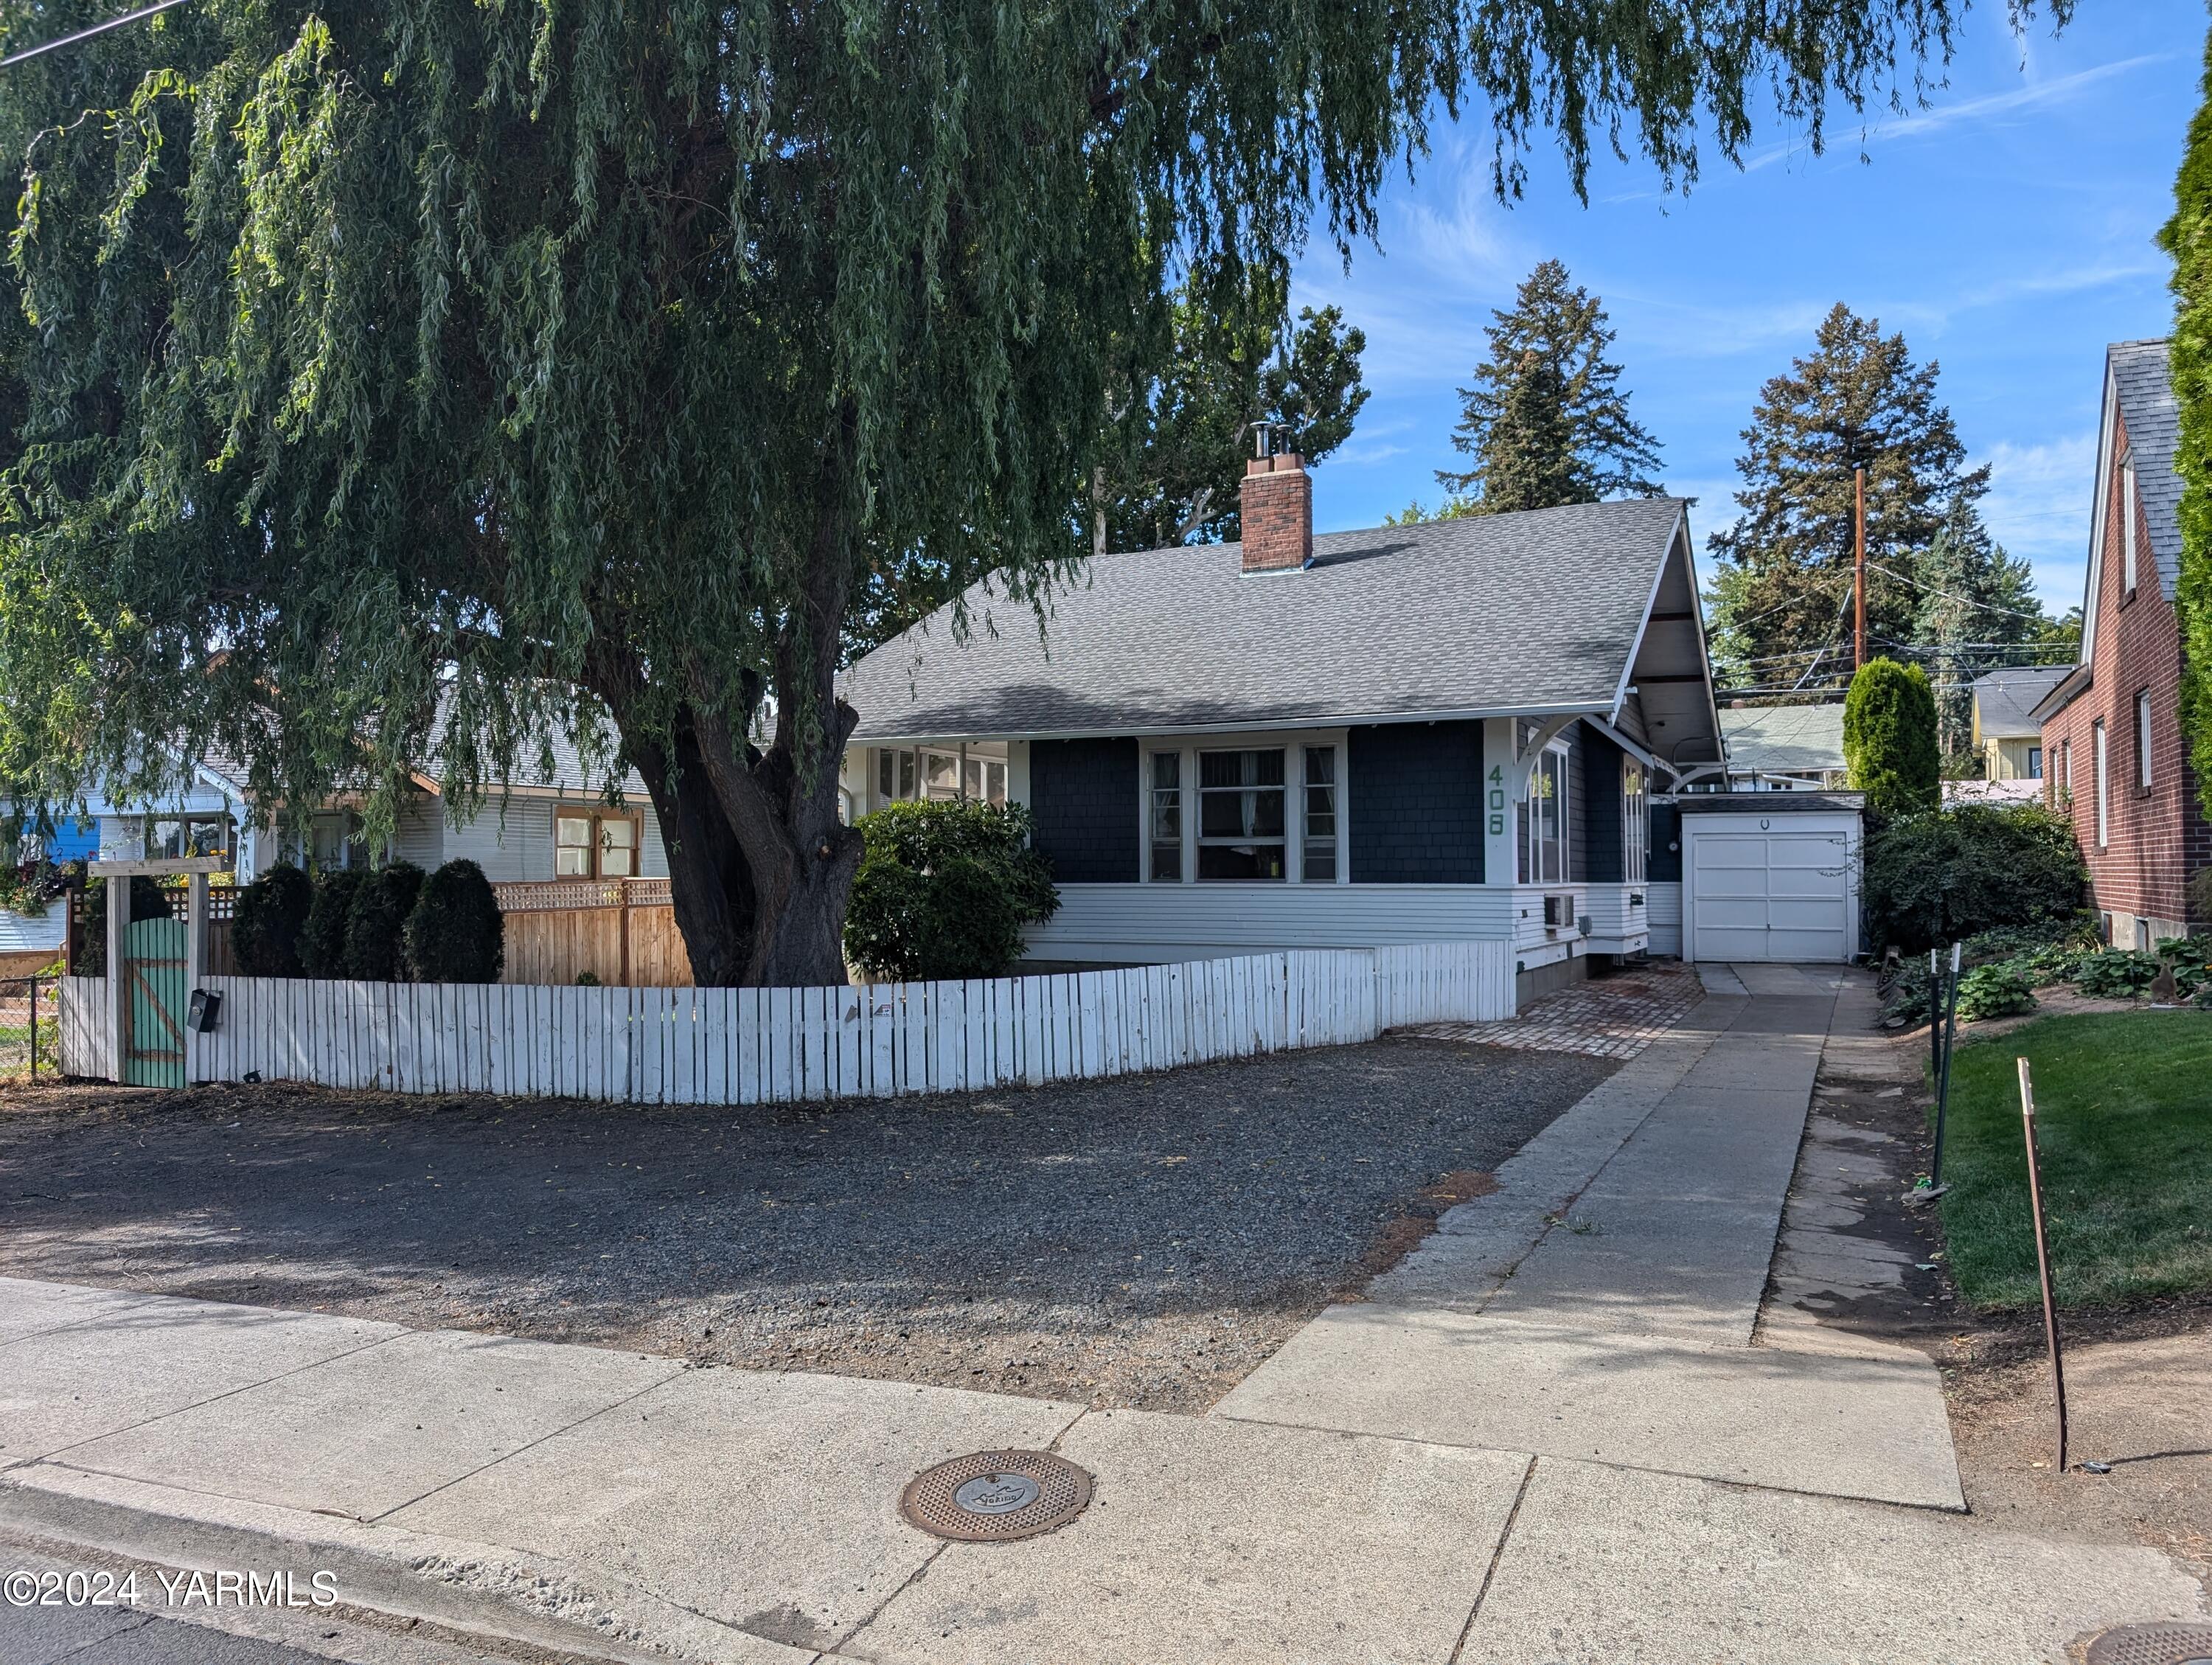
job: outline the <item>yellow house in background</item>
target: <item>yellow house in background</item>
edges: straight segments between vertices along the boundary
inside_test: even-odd
[[[1976,680],[1972,686],[1972,747],[1982,764],[1983,776],[1987,781],[2041,781],[2045,774],[2041,727],[2032,714],[2043,697],[2074,668],[2069,665],[2011,668],[1992,671]]]

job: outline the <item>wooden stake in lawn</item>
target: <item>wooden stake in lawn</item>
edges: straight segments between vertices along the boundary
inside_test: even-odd
[[[2046,1336],[2051,1369],[2057,1427],[2057,1469],[2062,1475],[2067,1469],[2067,1416],[2059,1333],[2043,1205],[2040,1189],[2035,1114],[2029,1060],[2019,1056],[2017,1061],[2023,1116],[2028,1181]]]

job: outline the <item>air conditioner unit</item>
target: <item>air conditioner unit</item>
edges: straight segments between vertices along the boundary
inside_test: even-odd
[[[1544,898],[1544,921],[1547,927],[1552,928],[1571,927],[1575,923],[1575,896],[1571,894],[1548,894]]]

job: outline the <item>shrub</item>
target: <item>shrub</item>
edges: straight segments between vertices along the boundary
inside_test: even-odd
[[[2099,998],[2136,998],[2148,992],[2161,964],[2158,956],[2139,951],[2112,949],[2083,957],[2073,981],[2082,994]]]
[[[963,799],[893,804],[857,822],[866,851],[848,900],[844,939],[846,957],[872,976],[905,981],[1002,975],[1020,957],[1024,927],[1048,919],[1059,905],[1048,864],[1030,845],[1031,823],[1026,810]]]
[[[1879,657],[1863,665],[1852,679],[1844,704],[1843,745],[1850,787],[1865,793],[1868,811],[1874,818],[1934,811],[1941,805],[1941,764],[1935,696],[1923,669]]]
[[[106,975],[106,879],[98,878],[87,881],[79,915],[79,935],[75,966],[80,975],[97,976]],[[131,918],[133,921],[172,917],[168,893],[149,876],[139,875],[130,878]]]
[[[2015,806],[1973,805],[1898,817],[1870,832],[1865,849],[1865,883],[1869,942],[1877,953],[1893,945],[1909,955],[1997,928],[2074,926],[2086,892],[2087,872],[2069,823],[2038,804]]]
[[[463,858],[448,862],[423,879],[404,927],[406,958],[415,977],[422,981],[489,983],[498,981],[504,961],[503,922],[494,890],[477,864]]]
[[[1975,1020],[2029,1012],[2036,1004],[2030,975],[2015,961],[1998,961],[1961,973],[1956,1008],[1960,1019]]]
[[[231,932],[232,951],[240,972],[246,975],[289,978],[301,976],[301,941],[313,901],[313,883],[296,865],[279,861],[256,879],[238,890]]]
[[[2003,959],[2024,959],[2063,965],[2100,945],[2092,916],[2085,911],[2023,925],[1996,927],[1971,935],[1962,945],[1966,964],[1975,965]]]
[[[407,979],[404,925],[416,902],[426,875],[412,863],[395,862],[367,874],[353,895],[348,911],[343,975],[358,981],[397,981]]]
[[[346,975],[346,949],[350,908],[356,893],[368,875],[358,869],[331,869],[314,876],[313,901],[298,940],[298,951],[303,974],[312,978],[336,978]]]
[[[2185,938],[2164,939],[2157,945],[2157,953],[2173,965],[2178,989],[2185,995],[2197,994],[2212,986],[2212,933],[2198,933]]]

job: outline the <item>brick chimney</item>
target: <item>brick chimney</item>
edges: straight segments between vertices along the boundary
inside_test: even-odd
[[[1312,487],[1299,453],[1287,453],[1248,458],[1245,476],[1241,483],[1242,569],[1246,574],[1300,569],[1312,556]]]

